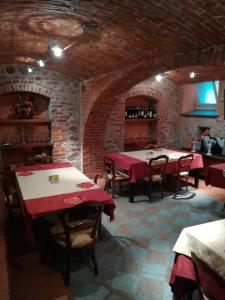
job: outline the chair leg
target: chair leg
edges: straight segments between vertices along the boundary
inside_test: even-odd
[[[152,196],[152,182],[150,182],[149,185],[149,202],[151,202]]]
[[[91,256],[93,263],[94,267],[94,271],[95,275],[98,275],[99,271],[96,257],[95,249],[94,246],[91,250]]]
[[[188,185],[187,176],[185,180],[186,187],[186,191],[188,191]]]
[[[122,184],[120,180],[119,185],[119,190],[120,192],[122,188]]]
[[[70,254],[71,256],[69,249],[66,253],[66,265],[65,276],[64,280],[65,286],[68,286],[70,283],[70,264],[71,266],[70,258]]]
[[[112,184],[112,195],[114,199],[115,197],[115,181],[113,181]]]
[[[176,194],[178,194],[180,189],[180,177],[178,174],[177,178],[176,189]]]
[[[99,231],[99,240],[102,241],[103,241],[102,228],[102,221],[100,218]]]
[[[161,197],[163,200],[164,196],[164,188],[163,179],[160,183]]]

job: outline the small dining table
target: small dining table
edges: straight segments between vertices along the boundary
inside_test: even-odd
[[[217,273],[225,280],[225,218],[220,220],[211,222],[189,227],[183,229],[174,246],[173,250],[176,254],[169,281],[172,290],[177,300],[185,300],[185,295],[192,284],[196,283],[196,279],[194,267],[194,264],[191,257],[191,252],[194,252],[196,256],[205,262],[213,271]],[[211,274],[205,273],[204,275],[209,284],[213,288],[215,281]],[[217,299],[225,300],[225,285],[224,288],[213,292],[219,295],[223,295],[216,298]]]
[[[142,179],[148,176],[148,164],[150,159],[156,157],[160,155],[166,155],[170,158],[165,171],[165,174],[171,174],[177,172],[177,162],[180,157],[192,153],[186,151],[175,149],[156,148],[151,150],[144,150],[125,152],[120,152],[108,153],[104,156],[114,160],[115,166],[128,171],[130,181],[129,196],[129,200],[132,204],[134,198],[133,191],[135,183],[140,179]],[[197,170],[203,167],[202,155],[197,153],[193,153],[194,155],[194,159],[191,165],[191,169]],[[198,172],[196,172],[195,177],[195,187],[198,187],[198,183],[199,179]]]
[[[225,189],[225,163],[221,163],[219,164],[214,164],[209,166],[206,176],[206,180],[205,178],[206,185],[212,185],[212,186]]]
[[[108,194],[85,175],[71,164],[72,163],[56,163],[40,165],[17,167],[15,171],[18,190],[26,221],[26,227],[29,240],[33,243],[32,222],[33,219],[43,216],[56,213],[62,210],[79,204],[86,201],[102,201],[105,203],[104,208],[104,213],[110,217],[110,221],[114,220],[115,203],[111,195]]]
[[[225,189],[225,163],[220,163],[222,164],[216,164],[209,166],[206,176],[205,181],[206,185],[211,185],[211,186],[223,189]],[[225,202],[223,208],[224,210],[225,208]]]

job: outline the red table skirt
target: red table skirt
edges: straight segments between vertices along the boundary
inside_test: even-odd
[[[148,164],[144,161],[137,159],[121,153],[109,153],[104,156],[111,158],[114,161],[116,166],[128,171],[129,172],[130,180],[131,183],[135,183],[138,179],[142,179],[148,176]],[[195,156],[191,166],[191,169],[202,168],[203,164],[202,155],[200,154],[195,153],[194,156]],[[167,167],[165,171],[166,174],[172,174],[177,172],[177,161],[172,161],[168,162]],[[184,155],[190,153],[180,150],[173,150],[175,151],[184,152]],[[157,151],[156,149],[153,150]],[[160,156],[160,151],[159,154]]]
[[[176,254],[170,277],[169,283],[176,300],[185,300],[185,296],[193,291],[197,286],[194,265],[192,259],[184,255],[180,254]],[[201,270],[201,275],[202,281],[207,288],[213,296],[215,300],[225,300],[225,287],[220,286],[211,274],[205,272],[205,270]]]
[[[207,186],[209,184],[215,187],[222,188],[224,188],[225,190],[225,178],[223,175],[223,170],[225,170],[225,163],[221,164],[217,164],[209,166],[205,181]]]

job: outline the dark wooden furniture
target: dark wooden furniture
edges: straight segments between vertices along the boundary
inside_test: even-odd
[[[220,164],[225,163],[225,155],[208,155],[199,151],[195,152],[198,153],[202,155],[204,167],[201,169],[199,169],[199,176],[203,177],[204,178],[206,177],[209,167],[210,166],[216,164]],[[191,151],[191,149],[187,148],[183,148],[181,149]],[[191,172],[192,174],[192,171]]]
[[[129,182],[129,175],[119,170],[116,170],[114,161],[111,159],[107,157],[104,157],[103,159],[105,171],[107,176],[107,179],[110,185],[111,187],[112,185],[112,192],[113,198],[115,197],[116,189],[116,183],[119,183],[120,189],[121,187],[121,183],[124,182]]]
[[[225,294],[224,289],[225,285],[225,281],[219,274],[214,271],[203,261],[192,252],[191,257],[194,263],[194,266],[197,284],[198,284],[199,295],[199,299],[204,299],[213,300],[220,300],[225,299]]]
[[[11,172],[7,173],[6,171],[2,171],[0,174],[0,181],[3,194],[3,201],[6,208],[6,214],[7,212],[6,219],[6,223],[7,223],[11,226],[13,223],[13,216],[14,212],[18,211],[22,212],[21,204],[20,203],[19,196],[16,189],[15,180],[14,176]]]
[[[169,157],[166,155],[161,155],[154,158],[150,159],[149,164],[149,174],[147,178],[143,179],[146,181],[146,179],[148,180],[149,192],[149,203],[151,200],[152,194],[152,190],[153,184],[159,184],[160,186],[161,193],[161,197],[164,198],[164,186],[165,174],[165,170],[169,160]]]
[[[46,153],[47,156],[52,157],[53,148],[53,144],[51,141],[51,120],[47,119],[0,119],[0,131],[3,138],[1,141],[1,149],[3,160],[3,165],[23,165],[29,164],[29,158],[42,153]]]
[[[99,227],[101,223],[101,219],[104,206],[104,202],[90,201],[64,210],[58,214],[61,224],[54,226],[50,229],[55,244],[65,249],[66,253],[66,265],[64,281],[67,286],[70,282],[70,276],[71,254],[72,251],[77,252],[82,252],[90,254],[93,262],[94,270],[95,275],[97,275],[99,270],[98,269],[97,261],[95,253],[95,244],[98,238],[99,232],[100,232]]]
[[[204,164],[204,168],[201,170],[200,175],[201,176],[205,178],[207,174],[208,170],[208,168],[212,165],[216,164],[225,163],[225,156],[223,155],[211,155],[211,156],[204,154],[202,154]]]
[[[180,186],[181,180],[185,179],[186,192],[188,190],[188,186],[187,179],[189,174],[190,168],[191,170],[191,165],[194,159],[194,155],[192,154],[187,154],[189,155],[185,155],[179,158],[177,164],[178,164],[177,173],[173,175],[177,176],[176,177],[176,195],[180,190]]]

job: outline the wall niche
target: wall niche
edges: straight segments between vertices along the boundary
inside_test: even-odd
[[[6,94],[0,96],[0,103],[1,107],[0,116],[0,142],[3,161],[3,165],[24,165],[28,164],[30,158],[38,154],[45,154],[52,157],[53,143],[52,145],[51,123],[49,109],[50,99],[42,95],[30,92],[15,92]]]

